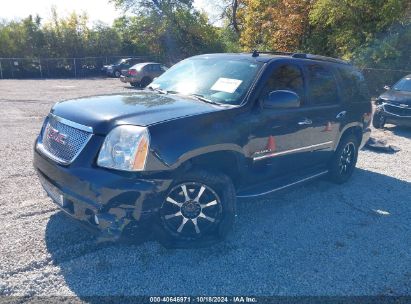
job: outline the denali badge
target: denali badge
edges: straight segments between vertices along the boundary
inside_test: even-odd
[[[67,135],[61,133],[60,134],[58,130],[53,128],[50,125],[48,129],[48,135],[47,133],[48,138],[53,140],[63,145],[67,145],[66,144]]]

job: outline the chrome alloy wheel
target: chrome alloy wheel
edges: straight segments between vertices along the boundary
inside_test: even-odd
[[[162,206],[160,212],[161,219],[165,227],[171,234],[187,238],[198,238],[204,233],[217,225],[221,218],[222,212],[222,207],[220,199],[216,192],[212,189],[204,184],[193,182],[186,182],[178,185],[171,189]]]
[[[348,142],[344,148],[341,154],[339,165],[340,174],[343,175],[348,174],[351,169],[354,165],[356,148],[353,142]]]

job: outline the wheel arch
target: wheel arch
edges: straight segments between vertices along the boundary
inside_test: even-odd
[[[357,138],[358,142],[358,144],[361,144],[363,135],[363,129],[361,125],[359,124],[354,123],[348,125],[343,129],[336,145],[335,148],[336,149],[343,138],[351,134],[355,136]]]
[[[220,150],[206,153],[194,156],[184,161],[179,167],[180,174],[185,174],[183,173],[192,170],[203,170],[214,173],[221,173],[227,176],[231,179],[233,183],[236,188],[241,183],[246,167],[246,161],[244,157],[239,153],[235,151],[227,150]]]

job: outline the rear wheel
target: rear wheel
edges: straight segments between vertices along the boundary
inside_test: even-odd
[[[384,128],[384,127],[386,120],[382,113],[382,111],[377,109],[373,116],[372,125],[373,123],[374,128],[379,129]]]
[[[152,79],[148,77],[144,77],[141,81],[141,83],[140,83],[142,88],[144,88],[152,82]]]
[[[214,174],[204,171],[192,172],[175,182],[169,190],[165,198],[159,213],[161,230],[160,237],[160,241],[167,247],[188,247],[206,245],[224,239],[233,226],[235,215],[236,203],[236,199],[234,187],[231,181],[227,176],[219,174]]]
[[[117,70],[114,72],[114,76],[117,78],[119,78],[121,76],[121,72]]]
[[[358,149],[359,145],[358,140],[354,135],[350,134],[343,137],[340,142],[337,149],[334,154],[331,161],[329,171],[330,176],[333,181],[340,184],[346,182],[350,178],[353,173],[355,169],[358,156]]]

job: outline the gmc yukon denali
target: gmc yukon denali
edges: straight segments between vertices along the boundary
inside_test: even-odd
[[[308,54],[268,53],[254,51],[253,53],[200,55],[183,60],[168,70],[145,89],[131,94],[98,96],[58,102],[52,108],[45,120],[34,147],[34,164],[43,188],[51,198],[65,213],[94,230],[102,237],[115,239],[139,229],[149,222],[164,243],[171,246],[188,246],[221,240],[230,230],[235,220],[237,199],[258,197],[323,176],[338,183],[347,182],[355,168],[359,150],[369,138],[372,108],[366,85],[360,72],[350,64],[342,60]]]

